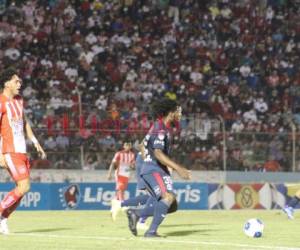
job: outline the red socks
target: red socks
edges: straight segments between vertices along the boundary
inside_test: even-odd
[[[14,189],[7,194],[1,202],[0,205],[0,212],[2,215],[2,216],[6,218],[16,209],[20,202],[22,198],[22,197],[17,190],[18,189]]]

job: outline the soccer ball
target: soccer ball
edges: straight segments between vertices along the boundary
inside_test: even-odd
[[[263,232],[264,226],[264,225],[261,220],[254,218],[252,219],[250,219],[245,223],[244,228],[244,232],[247,236],[255,238],[257,238],[261,237]]]

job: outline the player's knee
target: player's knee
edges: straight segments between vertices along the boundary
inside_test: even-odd
[[[25,194],[30,190],[30,184],[26,184],[22,186],[20,192],[20,193],[24,195]]]
[[[176,212],[178,208],[178,204],[176,198],[171,205],[168,210],[168,213],[172,213]]]
[[[20,194],[23,195],[27,193],[30,189],[30,183],[29,181],[25,181],[25,182],[18,183],[17,187]]]
[[[163,194],[162,197],[162,198],[166,203],[171,205],[174,201],[175,199],[176,201],[175,195],[171,193],[167,192]]]

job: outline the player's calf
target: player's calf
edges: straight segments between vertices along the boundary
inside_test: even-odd
[[[115,221],[116,221],[117,216],[121,210],[121,201],[117,200],[118,199],[113,199],[111,202],[111,212],[112,220]]]
[[[159,237],[158,233],[157,235],[157,230],[159,226],[167,215],[168,211],[172,204],[176,199],[174,194],[170,192],[166,192],[162,194],[162,199],[161,199],[156,203],[154,211],[154,216],[151,224],[149,229],[145,234],[144,236],[147,237]]]

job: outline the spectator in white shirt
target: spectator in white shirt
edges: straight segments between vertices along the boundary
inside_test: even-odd
[[[243,119],[244,117],[245,122],[254,121],[252,122],[257,122],[257,118],[256,111],[253,109],[252,109],[248,111],[243,114]]]
[[[254,103],[254,108],[259,114],[263,114],[268,111],[268,107],[267,103],[262,99],[264,98],[259,98],[255,100]]]
[[[236,121],[235,121],[232,126],[231,128],[231,132],[235,133],[239,133],[243,131],[245,127],[241,120],[240,119]]]

